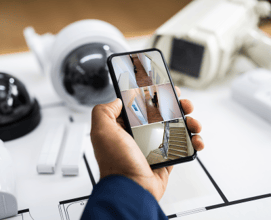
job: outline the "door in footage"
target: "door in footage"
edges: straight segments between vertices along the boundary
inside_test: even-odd
[[[150,165],[177,159],[193,155],[194,151],[191,141],[184,122],[180,108],[171,84],[169,78],[166,68],[161,55],[158,51],[144,52],[117,56],[112,58],[112,63],[116,77],[121,93],[127,115],[133,132],[134,138]]]

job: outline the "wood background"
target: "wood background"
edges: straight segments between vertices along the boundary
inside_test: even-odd
[[[19,52],[28,50],[23,35],[23,29],[28,26],[33,26],[38,34],[42,34],[47,32],[56,33],[60,31],[65,26],[75,21],[83,19],[99,19],[110,23],[116,26],[127,37],[137,36],[146,34],[150,34],[157,28],[191,1],[189,0],[138,0],[134,1],[128,0],[48,0],[0,0],[0,54]],[[267,25],[263,27],[271,34],[271,27]]]
[[[115,25],[127,37],[129,37],[152,33],[157,28],[176,13],[187,4],[191,0],[138,0],[134,1],[128,0],[48,0],[0,0],[0,54],[6,53],[10,53],[28,50],[23,35],[23,29],[28,26],[33,26],[38,34],[42,34],[48,32],[55,33],[59,32],[62,28],[75,21],[83,19],[100,19]]]

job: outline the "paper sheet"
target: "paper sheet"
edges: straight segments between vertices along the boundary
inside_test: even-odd
[[[206,90],[199,91],[182,88],[182,98],[187,98],[191,100],[196,108],[191,117],[199,119],[203,125],[202,136],[206,146],[205,150],[199,153],[199,157],[206,170],[200,164],[197,160],[192,162],[175,166],[170,178],[166,192],[160,203],[166,214],[173,218],[179,216],[183,219],[266,219],[270,219],[271,177],[271,162],[269,158],[271,154],[271,126],[259,117],[233,101],[230,96],[230,84],[232,79],[228,79],[219,85],[214,85]],[[70,123],[71,116],[74,122],[91,121],[91,112],[84,114],[75,113],[66,108],[53,89],[48,78],[39,74],[38,65],[32,53],[23,53],[10,55],[0,56],[0,71],[15,75],[25,83],[30,93],[36,97],[42,107],[42,121],[38,128],[24,137],[6,143],[7,148],[11,154],[16,168],[17,178],[17,197],[20,211],[17,216],[9,219],[36,219],[53,220],[79,219],[85,205],[93,187],[93,183],[99,181],[99,169],[95,159],[88,135],[86,135],[85,158],[82,158],[79,177],[63,177],[59,165],[54,175],[39,175],[36,170],[36,164],[41,148],[41,144],[44,132],[53,122]],[[133,49],[141,49],[145,43],[144,39],[134,39],[130,41]],[[237,200],[239,204],[233,205],[228,205]],[[252,198],[256,196],[260,198],[256,200]]]

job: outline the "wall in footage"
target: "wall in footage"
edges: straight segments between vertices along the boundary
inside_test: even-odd
[[[151,65],[151,60],[147,57],[146,56],[144,53],[140,53],[139,52],[138,57],[143,67],[148,75],[151,73],[148,73],[152,70]]]
[[[129,84],[130,88],[137,88],[138,86],[136,82],[136,81],[133,64],[129,56],[127,55],[123,56],[113,57],[112,62],[115,73],[117,80],[119,80],[122,74],[126,72],[130,73],[129,74]],[[120,89],[122,90],[121,86]]]
[[[172,87],[170,83],[166,84],[160,85],[157,86],[158,95],[159,109],[160,113],[164,120],[170,120],[176,118],[180,118],[182,117],[177,101],[173,92],[173,91]]]
[[[159,52],[153,51],[155,52],[146,52],[146,56],[150,58],[151,60],[151,67],[153,74],[153,80],[155,84],[161,84],[168,83],[169,81],[168,75],[163,61]]]
[[[146,120],[147,120],[147,110],[145,102],[145,97],[144,90],[141,88],[137,88],[139,89],[135,89],[136,93],[136,98],[137,102],[139,105]]]
[[[160,144],[162,143],[164,130],[164,125],[161,123],[153,123],[155,124],[147,125],[135,128],[132,129],[133,134],[136,141],[136,142],[140,148],[145,157],[147,157],[150,152],[154,150],[159,148]]]
[[[133,111],[131,107],[131,105],[136,98],[137,102],[137,103],[140,108],[142,113],[146,120],[147,120],[147,110],[146,108],[144,98],[143,100],[142,95],[143,95],[141,89],[130,89],[132,90],[128,90],[121,92],[121,93],[124,103],[126,112],[130,122],[131,127],[136,126],[142,125],[142,123],[136,116]]]
[[[127,90],[130,89],[129,80],[130,76],[129,78],[129,73],[130,72],[126,71],[121,74],[120,75],[118,80],[118,84],[121,91]]]
[[[154,94],[155,91],[156,93],[156,86],[148,86],[149,91],[152,98],[153,98]]]

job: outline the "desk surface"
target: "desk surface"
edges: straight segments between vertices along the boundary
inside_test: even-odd
[[[166,214],[176,218],[183,216],[184,219],[271,219],[271,162],[269,158],[271,154],[271,125],[233,100],[230,91],[230,86],[234,77],[227,77],[224,81],[212,86],[205,90],[195,90],[181,87],[182,93],[181,98],[188,98],[193,102],[195,109],[191,116],[198,119],[203,125],[202,136],[206,146],[203,151],[198,153],[198,159],[192,162],[176,165],[170,177],[167,189],[160,203]],[[91,193],[93,184],[99,180],[99,171],[88,135],[85,140],[85,155],[80,164],[80,174],[76,177],[62,177],[59,165],[54,175],[37,175],[36,165],[41,148],[41,144],[44,137],[44,131],[55,123],[65,122],[70,123],[68,118],[73,117],[74,122],[87,121],[91,123],[91,113],[81,114],[73,112],[66,107],[54,91],[48,78],[40,74],[39,66],[31,52],[0,56],[0,71],[10,73],[22,80],[26,85],[30,93],[38,99],[42,108],[42,120],[40,125],[32,132],[24,137],[5,143],[5,145],[13,157],[17,175],[17,196],[20,210],[19,215],[11,219],[78,219],[83,208],[87,201],[87,196]],[[133,50],[143,48],[145,42],[144,38],[128,40]]]

